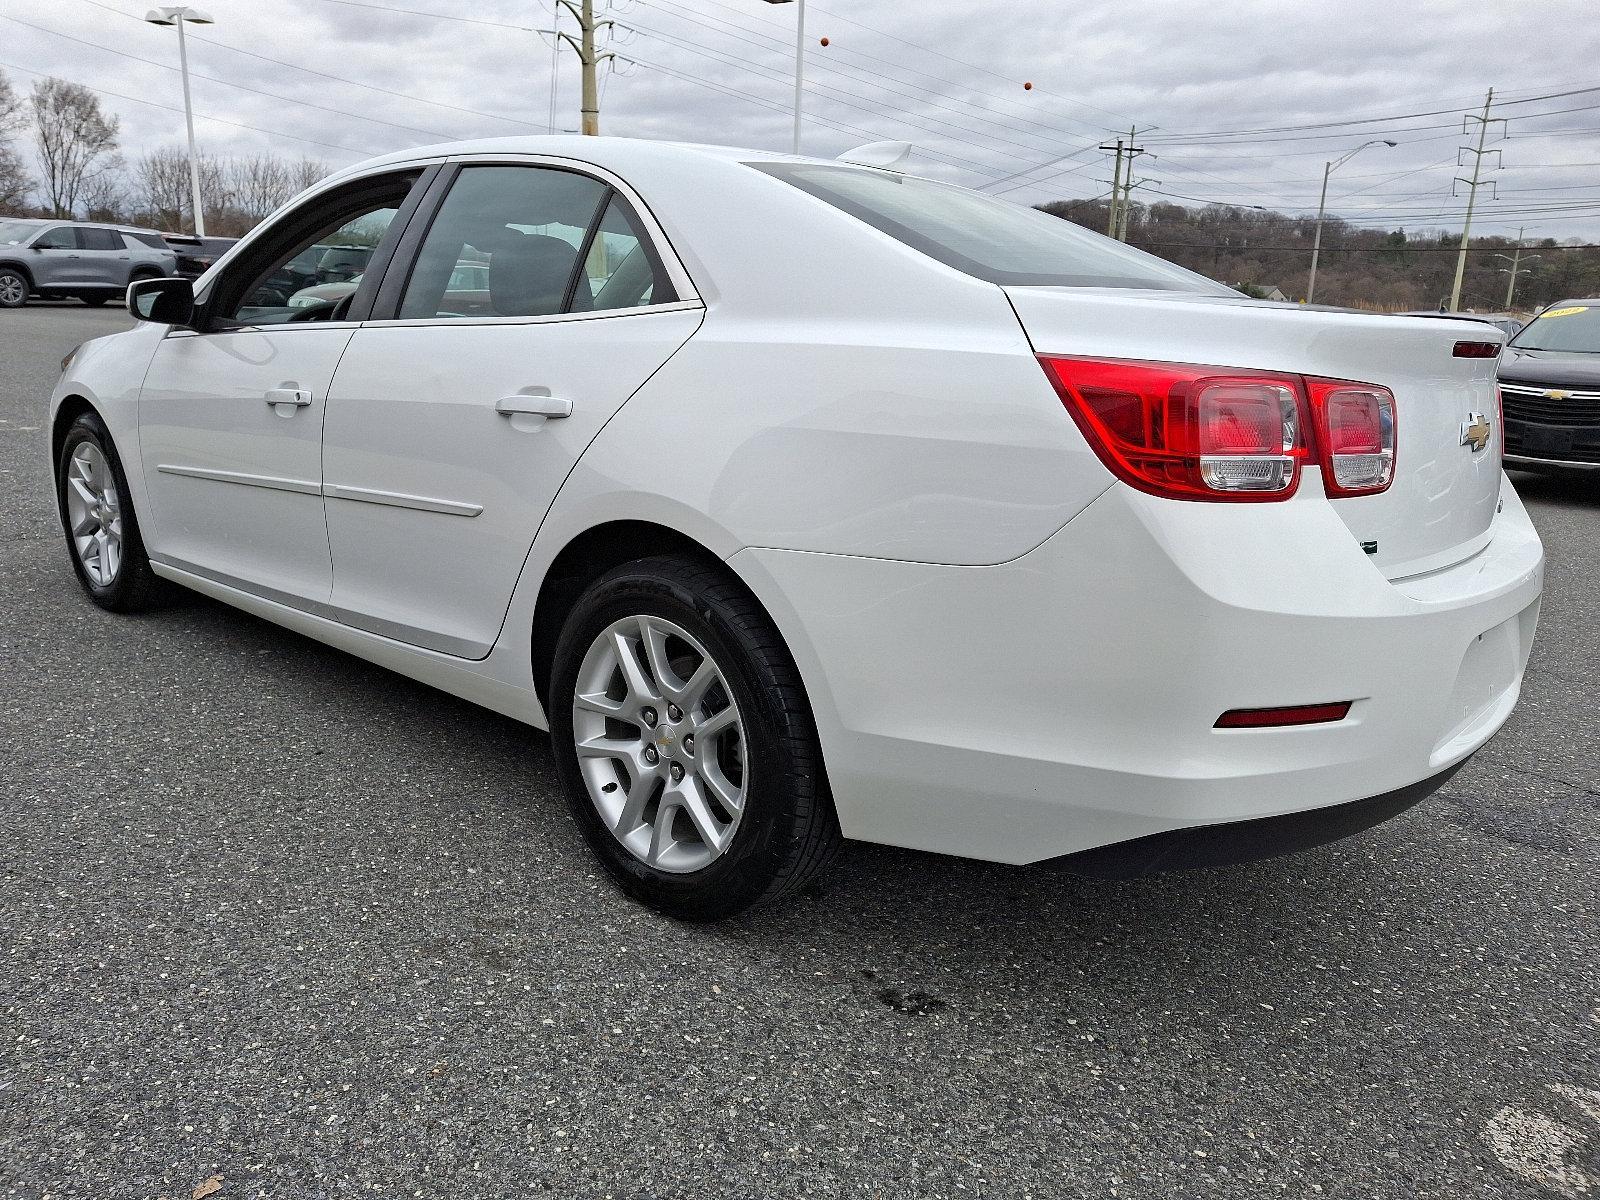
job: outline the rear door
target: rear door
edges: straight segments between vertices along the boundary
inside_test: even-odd
[[[609,181],[573,170],[524,162],[476,162],[458,166],[424,234],[418,219],[384,279],[374,317],[355,334],[334,379],[326,416],[323,457],[336,616],[349,624],[460,657],[481,658],[492,648],[538,525],[576,460],[610,417],[690,336],[702,318],[679,268],[669,271],[639,210]]]
[[[108,290],[126,287],[130,273],[131,255],[118,232],[112,229],[95,226],[81,226],[79,230],[82,246],[82,259],[86,281]]]

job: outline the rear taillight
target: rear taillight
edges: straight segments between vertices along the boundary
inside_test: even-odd
[[[1496,358],[1500,353],[1501,347],[1500,343],[1494,342],[1466,341],[1457,341],[1453,349],[1453,356],[1460,358]]]
[[[1317,422],[1317,441],[1323,468],[1325,491],[1331,497],[1372,494],[1386,490],[1393,478],[1396,436],[1394,398],[1387,389],[1370,385],[1312,378],[1305,380],[1312,410]]]
[[[1295,493],[1303,465],[1315,460],[1322,468],[1326,493],[1332,498],[1383,492],[1394,478],[1396,426],[1394,397],[1386,388],[1360,383],[1220,367],[1080,358],[1040,357],[1064,405],[1098,456],[1117,477],[1141,490],[1169,498],[1226,501],[1283,500]]]
[[[1301,387],[1298,377],[1212,367],[1089,359],[1045,358],[1041,359],[1067,409],[1094,450],[1113,473],[1136,488],[1166,497],[1221,501],[1280,500],[1292,494],[1309,451],[1305,440]]]

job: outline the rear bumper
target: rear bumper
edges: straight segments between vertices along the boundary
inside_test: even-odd
[[[850,837],[997,861],[1029,863],[1182,828],[1281,816],[1382,796],[1431,778],[1464,760],[1500,728],[1516,701],[1535,630],[1542,587],[1543,549],[1514,490],[1505,482],[1488,545],[1455,566],[1392,583],[1363,552],[1332,504],[1315,494],[1272,505],[1207,505],[1158,500],[1117,485],[1032,553],[996,567],[956,567],[778,550],[745,549],[731,559],[777,620],[808,685],[843,831]],[[1273,729],[1215,729],[1224,710],[1353,701],[1343,722]]]
[[[1587,462],[1562,459],[1533,457],[1519,454],[1505,454],[1504,459],[1505,464],[1513,469],[1546,470],[1556,469],[1567,470],[1600,470],[1600,462]]]
[[[1131,879],[1161,872],[1227,866],[1308,850],[1362,832],[1407,810],[1438,791],[1465,765],[1465,758],[1433,776],[1380,795],[1336,805],[1251,820],[1178,828],[1057,858],[1054,863],[1075,874],[1104,879]]]

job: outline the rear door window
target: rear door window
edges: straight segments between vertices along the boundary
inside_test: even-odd
[[[104,251],[119,252],[126,249],[116,232],[110,229],[95,227],[83,227],[79,230],[83,240],[83,248],[92,251]]]
[[[755,168],[795,186],[938,261],[977,278],[1004,285],[1117,287],[1237,295],[1214,281],[1040,211],[952,185],[879,170],[794,163],[750,163]]]

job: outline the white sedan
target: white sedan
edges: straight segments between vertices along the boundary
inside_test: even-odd
[[[78,348],[53,395],[49,436],[60,510],[76,572],[92,601],[116,612],[149,606],[179,584],[549,731],[576,822],[623,889],[667,913],[706,920],[796,891],[850,838],[1011,863],[1057,859],[1082,872],[1121,875],[1262,856],[1334,839],[1396,813],[1434,790],[1502,726],[1517,699],[1539,612],[1544,552],[1503,471],[1494,373],[1501,335],[1484,326],[1265,304],[1040,212],[885,168],[759,152],[617,139],[545,137],[465,143],[395,154],[345,170],[293,201],[194,283],[170,278],[130,288],[136,328]],[[268,282],[307,246],[359,239],[376,246],[358,286],[334,305],[294,309]],[[489,264],[479,311],[460,311],[449,278],[462,259]]]

